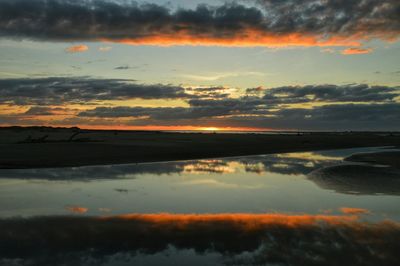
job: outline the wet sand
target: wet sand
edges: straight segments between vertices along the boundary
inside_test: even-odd
[[[380,133],[310,133],[265,135],[267,134],[186,133],[131,131],[113,131],[83,130],[64,128],[14,128],[0,128],[0,168],[42,168],[93,165],[135,163],[209,158],[289,152],[376,146],[400,146],[400,134]]]
[[[400,151],[387,151],[387,152],[365,153],[361,153],[352,155],[344,160],[354,162],[359,162],[368,163],[372,164],[389,166],[400,170]]]
[[[346,164],[344,165],[340,165],[323,168],[315,171],[308,175],[308,179],[312,181],[323,189],[332,190],[338,193],[366,195],[400,195],[400,170],[389,167],[380,167],[369,165]]]
[[[394,195],[400,195],[400,151],[382,151],[384,152],[364,153],[358,153],[345,158],[346,163],[322,168],[312,172],[308,176],[309,180],[314,181],[320,188],[332,190],[340,193],[351,194],[356,194],[373,195],[377,194]]]

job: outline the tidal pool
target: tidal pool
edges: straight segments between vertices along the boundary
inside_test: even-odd
[[[399,257],[398,252],[400,244],[400,202],[399,185],[397,181],[363,179],[363,171],[359,172],[360,177],[347,182],[345,173],[341,173],[340,178],[320,177],[314,175],[327,167],[341,164],[352,165],[358,164],[343,162],[343,158],[355,153],[377,151],[385,148],[348,149],[172,162],[49,169],[0,170],[0,265],[89,265],[298,265],[336,265],[340,263],[351,263],[357,265],[395,264]],[[376,235],[386,240],[377,241]]]

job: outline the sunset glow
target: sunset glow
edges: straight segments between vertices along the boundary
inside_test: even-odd
[[[154,265],[170,266],[211,265],[291,265],[355,265],[398,265],[400,260],[400,73],[400,0],[0,0],[0,266],[67,265],[91,266]]]
[[[188,130],[210,132],[238,131],[355,130],[396,130],[398,107],[400,102],[399,55],[398,3],[394,0],[382,1],[372,0],[347,2],[339,5],[332,1],[310,0],[307,5],[300,5],[295,1],[249,1],[245,2],[197,0],[179,1],[154,0],[124,1],[86,1],[50,0],[58,3],[53,5],[41,0],[0,0],[0,10],[8,15],[0,18],[0,48],[4,55],[0,60],[0,126],[76,126],[89,129],[154,130]],[[28,14],[23,10],[26,5],[37,11]],[[54,18],[51,22],[46,17]]]

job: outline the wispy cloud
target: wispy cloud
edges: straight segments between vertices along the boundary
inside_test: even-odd
[[[182,74],[181,77],[193,80],[200,81],[215,81],[223,79],[232,77],[251,76],[264,76],[269,74],[265,73],[253,71],[244,71],[242,72],[231,72],[219,73],[215,73],[208,75],[188,74]]]
[[[113,68],[116,70],[127,70],[132,69],[136,69],[139,67],[135,66],[123,65],[124,66],[120,66]]]
[[[335,53],[335,50],[332,48],[324,48],[320,50],[325,53],[331,53],[329,54]]]
[[[101,52],[107,52],[113,49],[112,48],[111,46],[103,46],[105,47],[100,47],[97,49]]]

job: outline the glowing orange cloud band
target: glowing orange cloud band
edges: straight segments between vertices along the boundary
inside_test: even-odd
[[[199,46],[220,46],[243,47],[258,47],[256,46],[273,47],[302,46],[306,47],[313,46],[323,47],[330,46],[342,46],[357,47],[361,45],[360,40],[365,39],[360,36],[341,37],[337,36],[327,38],[310,34],[290,33],[292,34],[269,34],[261,31],[247,29],[235,35],[224,38],[211,37],[209,34],[203,35],[193,35],[185,31],[181,31],[176,34],[165,34],[161,33],[156,35],[146,36],[138,38],[126,38],[117,40],[113,40],[104,38],[99,40],[106,42],[114,42],[132,45],[143,45],[166,46],[184,45]]]

